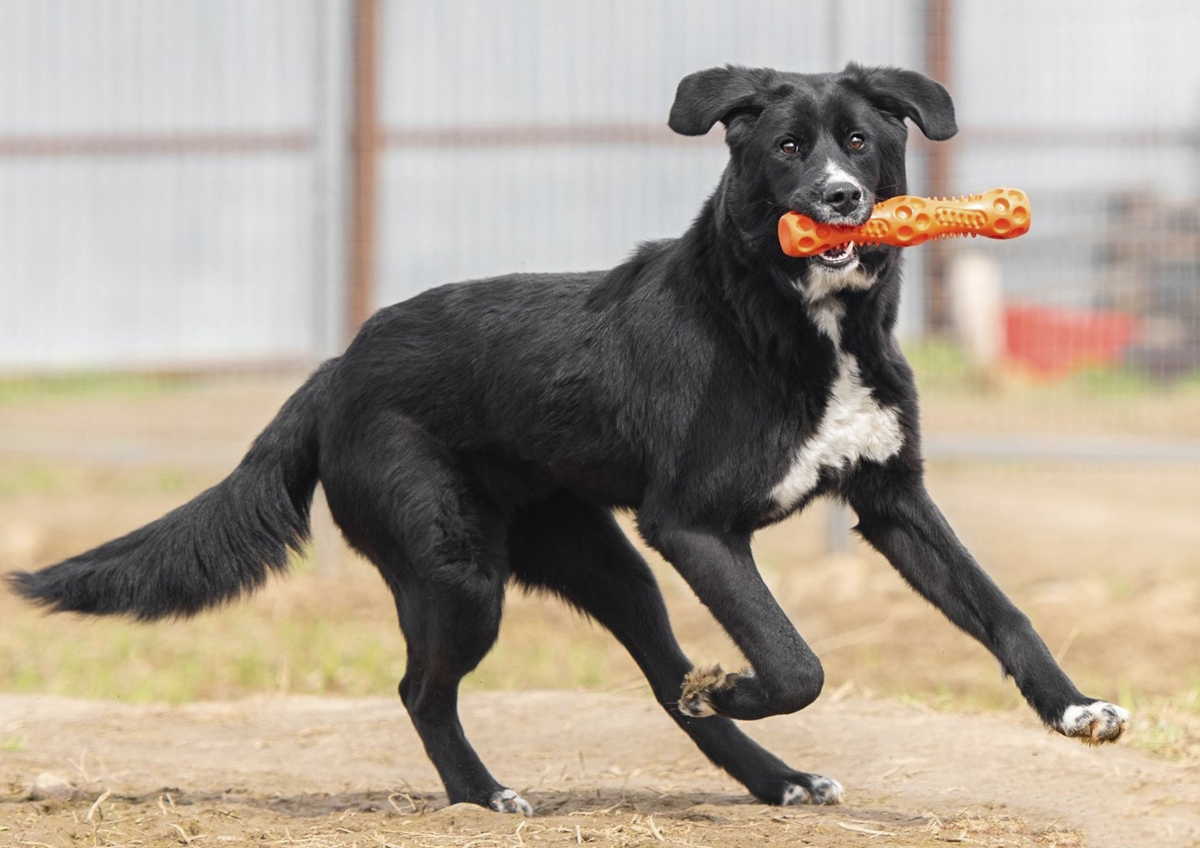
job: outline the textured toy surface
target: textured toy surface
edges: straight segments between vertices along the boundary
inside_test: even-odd
[[[998,239],[1012,239],[1028,232],[1031,221],[1030,203],[1026,194],[1018,189],[1000,188],[978,194],[955,198],[926,198],[904,195],[891,198],[876,205],[870,219],[859,227],[840,227],[816,222],[798,213],[788,212],[779,221],[779,239],[784,252],[792,257],[808,257],[852,242],[859,245],[882,244],[903,247],[917,245],[931,239],[980,235]]]

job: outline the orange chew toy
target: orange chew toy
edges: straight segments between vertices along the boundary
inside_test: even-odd
[[[967,235],[1003,239],[1015,238],[1028,232],[1031,220],[1030,204],[1026,194],[1018,189],[1003,188],[958,198],[925,198],[913,196],[897,196],[877,204],[869,221],[858,227],[842,227],[817,223],[800,213],[788,212],[779,221],[779,237],[783,252],[792,257],[808,257],[851,242],[862,245],[881,244],[902,247],[917,245],[932,239]]]

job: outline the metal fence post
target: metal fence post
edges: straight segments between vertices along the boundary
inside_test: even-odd
[[[347,340],[352,337],[374,309],[375,291],[378,159],[381,139],[377,97],[377,74],[379,6],[378,0],[354,0],[352,190],[347,322],[345,326]]]
[[[949,249],[947,243],[935,241],[929,244],[925,253],[925,325],[923,329],[926,334],[939,337],[948,335],[953,331],[948,288],[948,259]],[[926,64],[929,75],[949,89],[952,85],[953,64],[952,45],[952,0],[926,0],[925,37]],[[952,147],[944,143],[926,143],[928,173],[926,194],[934,196],[950,196],[953,192],[952,184],[953,176]]]

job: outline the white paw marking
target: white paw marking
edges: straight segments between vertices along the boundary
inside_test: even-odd
[[[843,801],[843,787],[835,780],[817,775],[812,775],[812,791],[797,784],[788,784],[782,796],[781,805],[788,806],[803,804],[832,805],[839,804]]]
[[[1098,744],[1114,741],[1120,737],[1127,728],[1130,720],[1130,713],[1122,707],[1101,701],[1097,701],[1087,705],[1073,705],[1066,709],[1058,725],[1057,729],[1066,736],[1078,738],[1088,744]]]
[[[811,799],[811,795],[808,790],[797,784],[788,784],[782,796],[781,805],[785,806],[789,806],[810,803]]]
[[[493,795],[489,801],[490,808],[496,812],[518,814],[528,817],[533,815],[533,809],[530,804],[520,797],[516,791],[509,789],[505,789]]]

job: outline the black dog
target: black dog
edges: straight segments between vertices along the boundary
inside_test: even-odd
[[[876,201],[905,192],[906,117],[935,141],[956,133],[953,105],[944,88],[915,72],[850,65],[841,74],[803,75],[730,67],[690,74],[679,86],[668,124],[679,134],[701,135],[723,121],[731,158],[718,187],[682,238],[644,245],[630,260],[605,273],[513,276],[434,289],[374,315],[341,357],[324,364],[286,404],[229,478],[156,522],[43,571],[12,576],[16,591],[53,609],[151,619],[192,614],[256,588],[307,538],[309,502],[319,479],[345,539],[376,565],[394,596],[409,653],[399,692],[451,799],[527,814],[530,805],[492,778],[464,736],[456,709],[458,684],[494,644],[507,581],[556,593],[612,631],[643,669],[658,700],[710,759],[768,804],[837,803],[843,790],[834,780],[794,770],[742,734],[732,721],[794,712],[813,702],[823,686],[823,668],[763,584],[750,554],[750,535],[824,495],[842,499],[858,513],[858,532],[885,556],[913,587],[995,655],[1045,724],[1063,734],[1094,742],[1116,740],[1127,726],[1127,711],[1083,695],[1062,672],[1028,620],[983,573],[952,532],[924,488],[914,378],[893,337],[900,285],[898,249],[851,246],[810,259],[788,258],[777,242],[777,221],[790,209],[832,224],[861,224]],[[613,508],[635,510],[641,536],[671,562],[744,653],[749,670],[695,669],[676,644],[653,574],[613,521]]]

